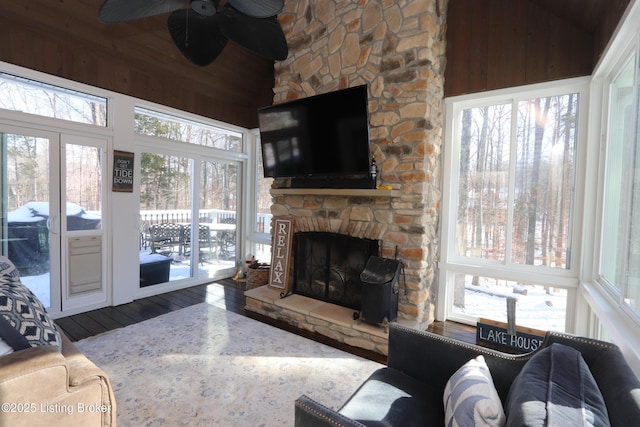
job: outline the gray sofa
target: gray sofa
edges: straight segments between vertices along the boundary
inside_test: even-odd
[[[587,414],[592,417],[591,425],[627,426],[640,420],[640,382],[616,346],[605,342],[554,332],[547,333],[544,342],[536,351],[523,355],[512,355],[392,323],[389,332],[388,365],[375,372],[361,385],[340,409],[332,410],[304,395],[295,401],[295,425],[307,427],[326,426],[392,426],[445,425],[445,388],[453,375],[471,360],[481,355],[486,364],[505,415],[501,421],[488,425],[525,425],[536,424],[521,417],[542,417],[540,425],[583,425],[571,418],[578,414]],[[562,399],[573,399],[562,395],[560,403],[549,397],[537,400],[530,396],[539,389],[531,375],[541,377],[543,382],[551,378],[556,382],[548,389],[576,395],[587,400],[596,395],[603,400],[604,408],[581,408]],[[570,375],[575,371],[578,380]]]

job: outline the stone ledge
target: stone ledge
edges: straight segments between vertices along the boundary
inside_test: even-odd
[[[245,309],[278,320],[285,322],[300,329],[319,333],[346,344],[374,351],[384,355],[388,355],[388,332],[383,326],[371,324],[360,320],[354,320],[354,310],[333,304],[294,294],[280,299],[281,290],[266,285],[245,291],[247,301]],[[413,328],[411,322],[398,319],[397,321]]]
[[[388,189],[350,189],[304,188],[272,188],[270,191],[272,195],[300,195],[305,196],[312,195],[335,196],[355,196],[378,197],[391,197],[398,198],[402,196],[402,192],[398,190]]]
[[[326,303],[316,300],[299,295],[291,295],[281,300],[278,293],[278,298],[273,301],[272,303],[280,307],[306,315],[310,314]]]

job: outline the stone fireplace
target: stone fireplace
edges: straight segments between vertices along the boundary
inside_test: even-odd
[[[423,329],[432,323],[437,285],[436,276],[439,243],[437,232],[440,197],[440,162],[443,119],[443,92],[445,15],[447,0],[390,1],[386,0],[287,0],[279,19],[286,35],[290,51],[288,60],[275,63],[274,104],[362,84],[368,84],[369,131],[372,154],[378,164],[380,190],[322,189],[291,189],[286,179],[276,179],[272,188],[272,214],[294,219],[296,231],[322,231],[380,240],[380,255],[390,257],[397,253],[405,268],[398,301],[398,320]],[[385,353],[386,335],[374,326],[354,322],[351,318],[352,310],[326,306],[300,295],[293,295],[283,299],[273,298],[270,290],[257,288],[247,299],[247,309],[314,331],[353,345]]]

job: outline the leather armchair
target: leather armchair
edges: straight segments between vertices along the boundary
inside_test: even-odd
[[[116,427],[116,403],[112,388],[106,374],[81,353],[65,335],[61,332],[62,342],[62,352],[51,346],[32,347],[0,357],[0,426],[45,426],[88,427],[103,426]]]

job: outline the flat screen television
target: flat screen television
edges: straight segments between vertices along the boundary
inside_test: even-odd
[[[290,177],[302,179],[311,178],[322,187],[325,177],[328,182],[353,178],[368,178],[371,158],[369,142],[368,92],[366,84],[262,108],[258,112],[263,164],[265,177]]]

